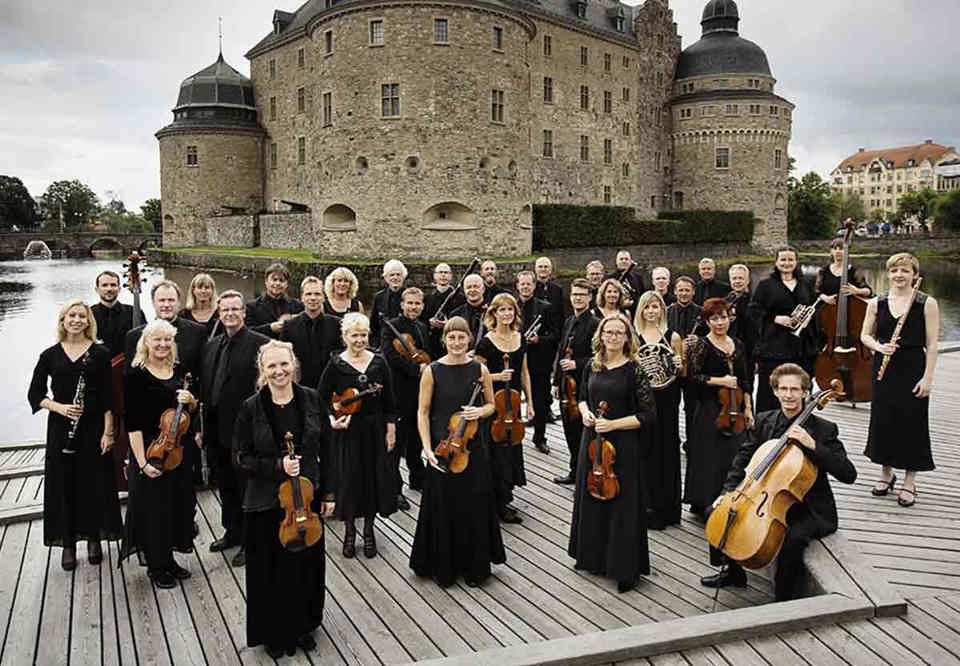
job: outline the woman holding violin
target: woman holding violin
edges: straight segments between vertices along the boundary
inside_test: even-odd
[[[363,517],[363,554],[370,559],[378,554],[373,526],[376,514],[386,517],[397,511],[399,491],[396,472],[396,409],[391,371],[385,358],[368,350],[369,320],[362,313],[347,313],[342,320],[341,329],[345,350],[331,358],[321,377],[318,389],[332,428],[332,444],[338,464],[335,473],[338,479],[337,515],[346,522],[342,553],[345,558],[353,558],[356,552],[356,518]]]
[[[242,506],[246,514],[246,629],[248,646],[264,645],[271,658],[294,654],[297,646],[309,651],[317,647],[313,632],[321,624],[325,597],[325,557],[322,521],[315,511],[325,518],[331,516],[335,507],[336,482],[330,449],[323,434],[323,413],[318,392],[296,383],[299,367],[291,343],[272,340],[260,348],[257,361],[259,391],[244,402],[239,412],[233,447],[234,456],[247,479]],[[287,540],[282,526],[290,509],[286,506],[284,496],[293,483],[298,483],[305,527],[302,539],[293,531],[294,541]]]
[[[584,369],[579,388],[579,406],[584,426],[583,441],[580,449],[568,552],[575,560],[575,568],[617,580],[619,591],[624,592],[636,586],[640,576],[649,573],[645,495],[646,476],[643,461],[648,454],[656,421],[656,407],[649,379],[637,361],[638,339],[625,316],[617,314],[603,319],[593,335],[593,359]],[[589,478],[592,474],[603,475],[602,493],[597,493]]]
[[[193,521],[196,499],[189,466],[182,463],[173,467],[150,446],[155,442],[169,445],[168,456],[175,456],[177,448],[192,444],[185,434],[189,424],[189,412],[196,410],[197,402],[185,383],[183,374],[177,363],[176,328],[164,320],[157,319],[145,326],[136,346],[136,353],[124,386],[125,421],[130,441],[130,456],[127,472],[129,491],[124,540],[121,551],[121,559],[137,552],[141,564],[146,563],[149,577],[158,588],[174,588],[177,580],[189,578],[191,573],[174,561],[173,552],[189,553],[193,551],[194,527]]]
[[[409,565],[418,576],[433,577],[443,588],[452,585],[461,575],[469,586],[476,587],[491,574],[491,564],[505,563],[505,554],[493,491],[490,482],[490,449],[484,428],[479,427],[479,421],[494,414],[494,393],[490,374],[485,366],[467,356],[472,347],[472,335],[467,321],[460,317],[453,317],[445,323],[442,338],[447,353],[423,369],[420,381],[418,416],[418,430],[427,467],[422,498]],[[437,451],[447,450],[447,457],[438,459]],[[466,453],[448,453],[456,446]]]
[[[689,504],[691,513],[702,515],[720,493],[731,463],[754,421],[752,405],[753,378],[746,366],[746,355],[743,343],[729,336],[729,305],[724,299],[712,298],[703,303],[702,320],[709,328],[708,334],[698,339],[690,349],[688,377],[697,391],[698,398],[688,439],[687,461],[683,502]]]
[[[35,367],[27,398],[34,413],[42,409],[48,410],[44,472],[43,545],[62,547],[61,565],[65,571],[70,571],[76,568],[76,540],[86,540],[89,563],[97,566],[102,560],[101,539],[118,540],[122,530],[111,452],[114,442],[114,419],[112,413],[111,353],[107,348],[96,343],[97,327],[90,306],[77,298],[64,304],[59,313],[57,323],[57,343],[42,352]]]
[[[531,421],[534,417],[532,386],[528,369],[526,341],[521,332],[520,309],[514,297],[506,292],[493,297],[484,317],[484,329],[488,331],[476,347],[475,359],[486,366],[496,389],[495,398],[497,413],[491,425],[491,461],[493,472],[493,485],[501,521],[508,523],[520,523],[522,520],[510,503],[513,499],[513,487],[526,485],[522,440],[524,435],[523,419],[520,415],[520,390],[526,398],[526,420]]]

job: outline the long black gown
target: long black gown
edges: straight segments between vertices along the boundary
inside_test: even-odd
[[[653,390],[656,407],[656,423],[649,457],[645,463],[646,477],[648,528],[659,530],[669,525],[681,523],[681,470],[679,420],[680,384],[678,380],[665,387]],[[669,347],[674,332],[669,328],[661,338],[660,343]]]
[[[27,398],[34,413],[40,410],[40,403],[45,397],[64,404],[73,403],[81,371],[85,378],[84,412],[79,422],[72,446],[76,453],[66,455],[62,450],[67,444],[72,421],[52,411],[48,413],[44,478],[44,545],[73,547],[76,541],[120,540],[122,524],[113,467],[113,456],[101,454],[100,443],[103,433],[104,414],[112,407],[111,354],[105,346],[94,343],[85,355],[72,362],[59,342],[42,352],[35,367]]]
[[[150,573],[160,573],[169,568],[173,550],[184,553],[192,552],[194,535],[193,522],[196,500],[191,471],[186,456],[179,466],[153,479],[142,473],[135,456],[131,453],[127,469],[129,494],[121,559],[135,553],[143,553]],[[145,450],[158,434],[161,414],[167,409],[176,407],[176,391],[182,387],[182,372],[178,365],[170,379],[160,379],[143,367],[132,368],[126,378],[124,387],[125,421],[128,432],[141,431]],[[185,446],[191,446],[188,433],[180,442]]]
[[[502,445],[495,443],[490,439],[491,461],[495,496],[500,509],[505,508],[513,499],[513,488],[526,485],[523,445]],[[488,371],[495,374],[503,371],[504,367],[503,356],[505,352],[497,347],[487,335],[479,342],[475,354],[485,359]],[[509,387],[523,395],[522,382],[522,373],[523,361],[526,355],[526,344],[521,335],[521,343],[518,349],[508,353],[510,366],[514,371]],[[495,392],[505,387],[504,382],[493,382]]]
[[[926,362],[926,327],[924,313],[926,294],[919,293],[902,330],[898,349],[889,362],[882,381],[875,380],[883,358],[883,354],[874,354],[874,395],[870,413],[868,440],[864,454],[874,463],[908,471],[929,471],[936,468],[932,457],[929,423],[929,398],[917,398],[913,393],[913,388],[923,375]],[[882,342],[890,341],[897,320],[890,312],[887,296],[878,297],[875,339]]]
[[[589,441],[594,437],[594,429],[585,427],[579,455],[568,554],[575,559],[575,568],[611,578],[623,585],[633,586],[641,576],[650,572],[645,503],[646,461],[652,442],[656,416],[655,402],[647,375],[632,361],[611,370],[602,369],[597,373],[587,364],[580,385],[580,402],[586,401],[595,415],[601,400],[608,403],[607,418],[612,419],[635,415],[641,422],[640,429],[609,432],[603,435],[616,447],[616,461],[614,467],[620,486],[620,494],[611,501],[596,500],[587,490],[586,478],[591,466],[588,454]]]
[[[379,393],[365,396],[358,412],[352,415],[349,427],[345,430],[330,430],[331,444],[334,448],[338,467],[339,491],[337,503],[337,516],[349,521],[359,517],[388,516],[396,511],[399,491],[396,472],[398,449],[388,452],[386,448],[386,423],[395,423],[397,414],[391,372],[385,359],[376,353],[365,372],[361,374],[338,354],[332,356],[321,377],[318,389],[322,405],[329,413],[333,393],[342,394],[348,387],[362,391],[377,383],[382,387]]]
[[[484,428],[480,427],[475,438],[469,444],[470,456],[467,468],[461,474],[443,473],[430,466],[426,468],[422,498],[409,565],[418,576],[434,577],[441,586],[450,586],[461,575],[469,581],[479,583],[491,574],[491,564],[503,564],[506,558],[491,480],[490,456]],[[431,443],[434,447],[447,436],[449,417],[466,404],[481,373],[479,362],[472,361],[461,365],[448,365],[435,361],[430,366],[434,384],[430,415]]]
[[[698,391],[697,406],[692,423],[692,430],[689,436],[683,502],[691,505],[691,510],[701,510],[709,506],[720,495],[732,461],[745,438],[745,434],[729,435],[722,432],[716,427],[716,419],[720,412],[720,387],[706,384],[709,379],[731,374],[726,353],[714,346],[705,335],[692,347],[690,355],[690,380]],[[747,372],[744,345],[734,338],[735,350],[732,358],[733,370],[739,385],[746,395],[752,394],[752,373]]]

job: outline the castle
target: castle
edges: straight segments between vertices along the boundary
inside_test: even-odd
[[[373,258],[395,255],[424,257],[519,256],[530,254],[533,203],[609,204],[634,207],[642,218],[664,209],[749,209],[757,216],[755,243],[770,246],[786,239],[786,179],[793,104],[778,95],[766,55],[759,46],[739,36],[739,12],[734,0],[708,0],[702,15],[702,38],[683,51],[668,0],[648,0],[638,8],[605,0],[309,0],[296,12],[275,11],[272,31],[249,51],[250,80],[222,59],[182,82],[172,123],[158,131],[165,246],[252,245],[311,248],[323,256]]]

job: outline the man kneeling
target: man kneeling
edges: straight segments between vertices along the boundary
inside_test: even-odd
[[[811,388],[811,378],[798,364],[786,363],[777,367],[770,376],[770,383],[781,409],[764,412],[757,417],[754,430],[736,455],[724,485],[724,492],[734,490],[745,477],[745,468],[759,447],[768,440],[777,439],[789,430],[791,438],[818,469],[816,481],[802,501],[793,505],[787,515],[787,530],[783,545],[776,559],[775,596],[777,602],[801,597],[805,574],[803,554],[808,542],[836,531],[838,526],[837,508],[827,475],[852,485],[858,473],[847,457],[844,447],[839,438],[837,425],[813,414],[802,427],[793,423],[802,410]],[[701,584],[712,588],[730,585],[746,586],[746,574],[739,564],[729,561],[728,567],[719,573],[701,579]],[[726,559],[721,552],[710,547],[711,565],[720,566]],[[719,497],[714,503],[714,508],[721,502]]]

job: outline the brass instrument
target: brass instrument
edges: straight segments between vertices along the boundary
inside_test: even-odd
[[[630,265],[620,273],[618,280],[622,287],[625,299],[631,304],[636,301],[637,296],[636,291],[627,278],[632,269],[638,264],[633,260]]]
[[[899,342],[906,321],[919,293],[919,288],[923,278],[920,276],[915,284],[906,309],[898,320],[889,342],[895,344]],[[886,370],[892,356],[892,354],[884,356],[877,374],[877,381],[882,381],[885,375]]]
[[[80,374],[78,380],[72,405],[82,408],[84,407],[85,389],[85,373],[89,360],[89,351],[86,351],[81,359]],[[62,449],[62,453],[67,454],[75,454],[76,450],[73,445],[82,415],[76,419],[71,419],[71,425],[67,437],[67,442]]]
[[[680,374],[682,366],[682,361],[671,347],[663,342],[641,345],[638,351],[638,357],[639,365],[647,375],[652,388],[656,390],[665,388],[674,382]]]
[[[819,304],[823,302],[818,300],[817,302],[811,305],[797,305],[793,312],[790,314],[792,333],[795,337],[800,337],[807,326],[814,318]]]
[[[542,315],[538,314],[530,326],[524,334],[524,339],[528,341],[535,336],[537,336],[542,325]]]
[[[737,313],[735,304],[741,295],[741,292],[731,291],[724,297],[725,302],[730,306],[728,313],[729,320],[732,325],[737,320]]]

